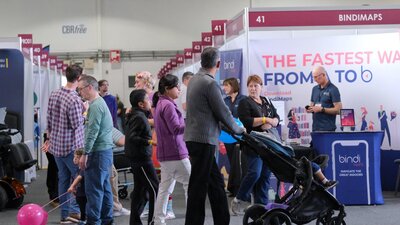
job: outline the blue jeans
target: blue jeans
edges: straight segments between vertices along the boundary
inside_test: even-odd
[[[72,182],[73,177],[77,174],[78,170],[78,166],[73,163],[74,152],[73,151],[65,157],[54,157],[58,168],[58,191],[59,195],[66,193]],[[61,196],[59,200],[61,204],[70,199],[71,199],[69,203],[63,204],[61,207],[61,219],[65,219],[71,213],[80,213],[79,207],[76,203],[75,198],[70,194],[66,194]]]
[[[317,172],[317,171],[321,169],[319,165],[313,162],[310,162],[311,164],[312,169],[313,173],[313,174]]]
[[[247,157],[248,169],[247,173],[242,180],[240,187],[236,196],[237,199],[250,202],[251,198],[251,193],[255,194],[254,195],[254,203],[262,204],[266,205],[268,202],[268,194],[270,179],[271,172],[267,166],[259,156],[253,153],[245,153]]]
[[[108,149],[103,151],[97,151],[93,152],[88,155],[87,167],[84,174],[85,178],[85,188],[87,200],[86,210],[87,220],[87,224],[95,225],[106,224],[111,224],[113,220],[112,212],[113,208],[113,198],[111,189],[110,176],[112,167],[113,157],[112,149]]]

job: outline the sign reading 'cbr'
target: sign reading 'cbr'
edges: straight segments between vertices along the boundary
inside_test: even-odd
[[[81,24],[77,25],[63,25],[62,28],[62,34],[86,34],[87,32],[87,28],[84,24]]]

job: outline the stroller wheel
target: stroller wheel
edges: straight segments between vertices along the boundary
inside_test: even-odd
[[[332,220],[327,224],[330,225],[346,225],[346,222],[344,220],[340,221],[339,222],[339,217],[335,216],[336,217],[332,217]]]
[[[122,189],[118,191],[118,195],[120,199],[125,199],[128,195],[127,187],[126,187],[122,188]]]
[[[292,225],[291,220],[289,216],[284,210],[280,209],[276,210],[272,210],[268,212],[264,220],[264,221],[263,225]]]
[[[326,217],[321,217],[323,218],[317,218],[316,223],[316,225],[327,225],[328,224],[326,220]]]
[[[326,217],[318,218],[316,222],[316,225],[346,225],[346,222],[343,220],[340,222],[338,217],[337,216],[330,218]]]
[[[243,225],[262,225],[263,223],[263,216],[267,211],[264,205],[256,204],[247,208],[243,217]]]

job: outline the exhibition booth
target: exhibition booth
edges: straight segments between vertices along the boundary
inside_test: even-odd
[[[262,77],[264,82],[263,95],[270,98],[279,111],[282,138],[285,142],[303,145],[308,145],[312,139],[324,139],[319,135],[311,133],[312,115],[306,112],[304,107],[310,103],[311,91],[315,85],[311,72],[314,67],[323,65],[327,70],[330,81],[336,85],[340,91],[343,108],[353,109],[355,113],[355,123],[348,135],[341,132],[346,131],[339,123],[339,116],[337,116],[337,132],[326,135],[333,140],[341,140],[344,134],[346,140],[357,135],[374,136],[373,142],[368,142],[370,157],[364,158],[362,164],[372,166],[368,179],[371,188],[368,200],[343,201],[349,204],[382,204],[381,187],[381,177],[383,190],[394,190],[397,168],[393,161],[400,156],[400,122],[397,116],[400,109],[396,98],[400,93],[398,86],[400,79],[396,74],[400,69],[400,41],[399,37],[400,25],[400,7],[375,8],[367,6],[361,8],[289,8],[281,9],[257,8],[245,9],[232,18],[224,22],[223,37],[213,34],[213,44],[221,50],[221,66],[216,79],[221,83],[227,77],[237,77],[241,82],[241,93],[247,94],[246,80],[249,75],[256,74]],[[199,60],[193,56],[172,70],[161,68],[159,77],[171,72],[181,78],[183,71],[198,72]],[[328,180],[338,178],[332,171],[332,165],[339,160],[337,154],[332,156],[327,173]],[[348,152],[347,157],[356,157],[350,149],[357,149],[357,146],[345,145],[340,149]],[[338,193],[348,186],[344,181],[334,192]],[[332,153],[332,145],[325,148],[320,148],[322,152]],[[293,126],[298,127],[298,134],[293,136]],[[220,45],[214,44],[217,38]],[[382,141],[378,141],[377,137],[382,137]],[[295,122],[289,114],[295,117]],[[209,46],[202,44],[202,48]],[[191,52],[199,50],[193,48]]]
[[[20,130],[22,137],[22,141],[29,147],[32,157],[38,160],[38,168],[48,167],[46,157],[40,150],[43,134],[46,130],[46,125],[48,98],[52,91],[61,87],[63,68],[65,69],[66,65],[55,57],[49,55],[49,51],[42,48],[42,44],[33,44],[33,39],[32,34],[21,34],[17,37],[11,38],[0,38],[1,63],[0,78],[0,89],[3,93],[0,96],[1,107],[5,107],[7,114],[15,116],[16,125],[11,127]],[[25,182],[30,182],[36,175],[36,168],[33,167],[25,171]]]
[[[355,199],[346,204],[383,204],[380,188],[393,191],[397,169],[393,161],[400,157],[400,120],[397,116],[400,110],[396,97],[400,94],[398,86],[400,79],[396,72],[400,70],[400,7],[388,7],[374,8],[368,5],[361,8],[247,8],[228,20],[211,20],[211,31],[202,32],[198,40],[193,41],[191,46],[167,62],[160,70],[158,78],[170,72],[181,78],[184,72],[189,71],[196,73],[200,67],[200,53],[205,46],[215,46],[221,50],[221,66],[216,78],[220,84],[228,77],[234,77],[240,80],[242,94],[247,95],[246,79],[249,75],[256,74],[263,78],[263,95],[270,98],[277,109],[281,119],[280,124],[282,138],[287,144],[308,145],[312,138],[315,143],[329,139],[329,145],[316,145],[316,149],[321,153],[329,153],[331,160],[326,171],[328,179],[344,179],[351,176],[341,176],[337,166],[341,159],[336,151],[348,151],[345,157],[363,160],[360,165],[369,165],[372,170],[365,170],[369,177],[362,176],[370,187],[366,200]],[[34,113],[38,114],[39,138],[45,132],[48,97],[51,92],[61,86],[62,74],[67,65],[48,54],[40,44],[33,44],[32,35],[21,35],[17,38],[0,38],[0,66],[3,66],[0,78],[1,102],[3,107],[18,114],[24,142],[30,146],[33,157],[38,157],[40,167],[46,167],[46,161],[35,146]],[[320,134],[311,132],[312,116],[303,108],[310,103],[311,90],[315,85],[311,72],[313,67],[323,65],[327,70],[329,78],[340,90],[343,107],[354,109],[355,115],[355,123],[351,131],[344,132],[337,119],[337,132]],[[347,186],[344,180],[339,186],[332,193],[339,196]],[[365,152],[363,154],[353,153],[352,148]],[[297,133],[293,132],[293,127],[297,127]],[[358,135],[366,135],[362,140]]]

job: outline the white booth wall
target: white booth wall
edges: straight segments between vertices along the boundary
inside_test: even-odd
[[[170,0],[166,1],[158,0],[121,0],[117,1],[103,0],[85,0],[57,1],[39,0],[33,1],[16,0],[0,2],[0,27],[8,27],[0,31],[0,37],[11,37],[21,33],[32,33],[34,43],[49,44],[51,52],[96,52],[100,49],[104,50],[119,49],[126,51],[137,51],[182,50],[191,46],[191,42],[200,39],[200,33],[211,31],[211,20],[220,19],[229,19],[246,7],[278,7],[321,6],[328,7],[348,5],[375,4],[396,4],[398,0],[384,0],[380,1],[364,0],[352,0],[344,1],[322,0],[297,1],[289,0],[274,1],[270,0],[221,0],[217,1],[209,0],[200,1],[192,0],[183,1],[179,0]],[[142,70],[148,70],[155,75],[166,60],[162,59],[125,60],[118,67],[107,62],[94,63],[94,69],[85,71],[90,74],[94,74],[96,78],[109,80],[111,92],[119,95],[125,104],[129,104],[128,76]],[[86,28],[86,33],[62,33],[71,25]]]

